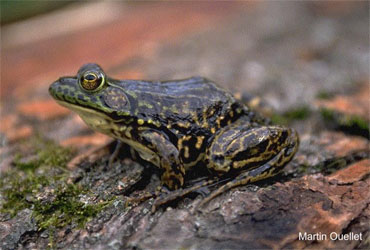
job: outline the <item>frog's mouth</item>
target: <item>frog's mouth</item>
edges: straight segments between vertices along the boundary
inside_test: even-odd
[[[69,102],[58,100],[56,100],[57,103],[75,112],[82,117],[94,117],[98,118],[98,117],[105,120],[114,121],[116,122],[118,120],[111,117],[105,113],[101,111],[94,109],[91,107],[85,107],[81,105],[76,105]]]

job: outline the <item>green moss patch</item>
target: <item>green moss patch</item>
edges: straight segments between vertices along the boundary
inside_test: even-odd
[[[0,191],[2,198],[2,202],[0,208],[0,213],[7,213],[14,216],[23,209],[28,208],[33,211],[33,218],[36,220],[39,230],[60,228],[70,225],[79,227],[83,227],[85,223],[98,214],[108,203],[108,201],[92,202],[96,198],[94,194],[81,185],[73,183],[70,178],[70,172],[64,168],[73,155],[72,151],[47,140],[35,139],[23,145],[24,149],[32,149],[23,155],[19,153],[15,158],[14,163],[14,167],[2,175],[0,179]]]
[[[38,201],[34,202],[34,214],[40,229],[55,228],[61,228],[71,224],[75,224],[79,227],[83,227],[85,223],[98,214],[108,202],[101,202],[97,204],[89,204],[85,203],[80,200],[81,197],[89,192],[78,185],[68,184],[56,188],[51,200],[46,202]]]
[[[0,190],[5,199],[5,201],[0,208],[0,212],[4,213],[8,213],[12,216],[14,216],[21,210],[32,207],[32,203],[31,201],[33,197],[36,193],[40,192],[41,188],[49,184],[49,179],[45,176],[35,176],[32,174],[25,176],[21,174],[11,171],[2,176],[0,183]]]
[[[358,135],[363,136],[367,138],[369,138],[370,134],[369,122],[361,117],[356,115],[352,115],[340,113],[326,108],[322,108],[320,111],[322,117],[325,123],[326,123],[330,126],[336,129],[338,129],[350,134]]]
[[[321,91],[316,94],[316,99],[324,100],[328,100],[333,98],[335,96],[334,93],[332,93],[325,91]]]
[[[304,105],[287,111],[282,114],[275,114],[271,116],[271,121],[275,124],[286,125],[296,120],[304,120],[308,118],[311,114],[312,112],[310,108],[308,106]]]
[[[32,140],[25,146],[31,148],[26,157],[18,152],[14,160],[14,165],[19,169],[25,171],[30,170],[32,171],[36,169],[41,166],[55,166],[64,168],[73,155],[73,151],[71,149],[62,147],[52,141],[48,140],[44,140],[38,137],[30,139]]]

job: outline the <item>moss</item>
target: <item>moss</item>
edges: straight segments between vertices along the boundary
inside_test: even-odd
[[[30,170],[32,171],[43,165],[65,167],[69,160],[72,156],[73,152],[70,148],[66,148],[62,147],[54,142],[50,140],[44,140],[38,137],[37,137],[30,140],[29,144],[32,145],[32,151],[31,153],[33,157],[25,161],[22,159],[22,155],[18,153],[15,158],[14,161],[15,166],[21,170]]]
[[[273,114],[270,119],[271,119],[271,121],[273,124],[286,125],[290,122],[282,115],[278,114]]]
[[[340,113],[326,108],[322,108],[320,111],[322,117],[325,122],[330,126],[335,128],[346,132],[351,134],[363,136],[367,138],[369,138],[370,133],[370,129],[369,122],[359,116]]]
[[[321,91],[317,93],[316,96],[317,99],[325,100],[332,99],[334,96],[334,94],[329,92],[323,91]]]
[[[343,123],[347,126],[353,127],[354,126],[359,128],[360,129],[365,130],[369,130],[369,122],[368,122],[364,119],[358,116],[347,116]]]
[[[324,108],[320,110],[321,116],[322,116],[324,120],[331,122],[335,121],[335,115],[334,111]]]
[[[45,202],[36,201],[34,204],[34,216],[39,225],[39,229],[61,228],[71,224],[75,224],[79,227],[83,227],[87,221],[98,214],[109,202],[101,202],[97,204],[87,204],[79,200],[81,196],[89,192],[80,186],[73,184],[69,184],[67,185],[56,189],[54,198],[49,201]]]
[[[1,213],[8,213],[13,216],[23,209],[28,208],[33,211],[33,215],[40,230],[48,229],[51,233],[56,228],[60,228],[69,225],[74,225],[79,227],[83,227],[85,223],[100,212],[109,202],[105,201],[96,204],[94,203],[83,202],[81,198],[92,199],[95,197],[87,189],[80,185],[68,182],[70,172],[64,168],[73,155],[72,151],[58,145],[51,141],[39,139],[28,141],[24,147],[33,149],[25,156],[18,154],[15,158],[14,163],[15,167],[2,175],[0,179],[0,189],[3,199],[0,209]]]
[[[0,212],[4,213],[8,213],[12,216],[14,216],[21,210],[32,207],[32,200],[34,199],[34,195],[41,191],[41,188],[49,184],[49,179],[45,176],[36,176],[32,173],[30,173],[25,177],[20,174],[16,172],[10,172],[4,175],[3,175],[0,181],[0,187],[1,191],[5,198],[5,202],[3,202]]]
[[[310,108],[308,106],[304,105],[287,111],[282,114],[275,114],[271,116],[271,121],[275,124],[287,125],[288,124],[295,120],[304,120],[308,118],[311,114],[312,112]]]
[[[287,119],[294,120],[303,120],[309,117],[311,113],[311,111],[309,107],[307,106],[302,106],[291,110],[284,113],[284,115]]]

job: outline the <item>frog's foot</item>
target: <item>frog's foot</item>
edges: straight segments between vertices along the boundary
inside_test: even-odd
[[[140,203],[145,201],[153,197],[155,197],[155,193],[145,192],[145,193],[141,195],[138,197],[128,197],[127,201],[125,202],[130,203]]]
[[[122,142],[118,140],[118,141],[113,152],[109,158],[108,165],[109,169],[110,168],[114,165],[113,164],[117,157],[120,150],[123,146],[123,143]]]
[[[251,170],[244,172],[237,176],[232,180],[223,185],[214,191],[199,203],[196,210],[200,210],[202,206],[203,206],[210,201],[219,195],[235,187],[244,185],[264,179],[275,175],[280,172],[281,168],[277,168],[281,163],[285,156],[287,150],[283,150],[276,155],[273,159],[261,166]]]
[[[209,180],[206,180],[202,181],[195,185],[184,189],[180,189],[172,191],[161,192],[158,196],[154,202],[152,206],[152,213],[154,213],[158,207],[159,207],[184,196],[201,188],[207,186],[211,185],[219,181],[217,180],[219,179],[213,179]]]

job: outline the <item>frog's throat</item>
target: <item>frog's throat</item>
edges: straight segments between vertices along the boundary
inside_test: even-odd
[[[135,149],[139,154],[141,158],[149,162],[151,162],[158,167],[160,167],[160,160],[158,156],[151,150],[145,146],[141,144],[122,135],[118,136],[111,134],[111,130],[119,131],[122,127],[121,128],[117,125],[115,120],[101,112],[69,103],[58,100],[56,100],[59,104],[68,108],[77,113],[88,126],[95,130],[113,137],[129,145]]]
[[[126,126],[123,127],[117,124],[117,121],[106,115],[102,112],[97,111],[95,110],[65,102],[61,101],[57,101],[59,104],[68,108],[77,113],[81,118],[88,126],[94,130],[113,137],[111,130],[119,131],[121,127],[122,128],[126,128]],[[116,137],[118,138],[116,139],[122,139],[120,138]]]

